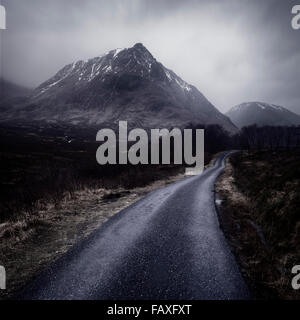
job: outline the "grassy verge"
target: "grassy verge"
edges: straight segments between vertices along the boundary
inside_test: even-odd
[[[218,195],[223,201],[219,215],[221,224],[226,236],[236,255],[243,274],[255,296],[259,299],[300,299],[300,291],[293,290],[291,284],[292,277],[291,270],[294,265],[300,264],[300,218],[299,214],[300,196],[300,150],[280,151],[272,152],[266,151],[235,154],[231,157],[225,172],[221,177],[216,186]]]

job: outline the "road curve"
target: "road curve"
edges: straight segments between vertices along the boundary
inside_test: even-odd
[[[17,299],[154,299],[249,299],[249,293],[235,260],[220,228],[215,208],[213,188],[216,180],[225,167],[225,160],[229,152],[218,158],[213,167],[207,170],[201,175],[188,178],[151,193],[144,198],[114,216],[91,235],[77,245],[43,272],[18,295]]]

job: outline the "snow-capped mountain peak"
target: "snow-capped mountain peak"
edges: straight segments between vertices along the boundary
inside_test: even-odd
[[[166,68],[154,58],[150,52],[140,43],[139,43],[131,48],[120,48],[110,51],[105,54],[85,61],[81,60],[68,65],[62,69],[53,77],[37,88],[35,92],[35,97],[39,99],[50,90],[55,90],[66,82],[70,80],[75,83],[75,86],[80,85],[85,82],[91,82],[96,78],[100,78],[103,83],[107,75],[112,74],[118,74],[119,72],[135,74],[144,78],[153,79],[161,76],[162,80],[166,80],[173,84],[178,86],[184,91],[191,91],[192,87],[175,74],[174,72]]]
[[[27,106],[18,109],[14,117],[29,117],[30,119],[50,121],[62,121],[74,124],[97,125],[105,123],[110,126],[121,120],[127,120],[133,125],[146,128],[175,127],[184,127],[190,123],[203,125],[218,124],[224,127],[228,132],[236,132],[237,128],[232,124],[230,120],[215,108],[198,89],[186,82],[169,69],[156,60],[143,44],[138,43],[129,48],[111,50],[105,54],[86,60],[80,60],[67,65],[60,70],[51,78],[34,90]]]
[[[300,116],[296,114],[281,106],[276,105],[263,102],[248,102],[235,106],[226,113],[235,124],[240,127],[256,124],[260,126],[266,125],[270,125],[274,126],[276,125],[283,126],[300,125]]]

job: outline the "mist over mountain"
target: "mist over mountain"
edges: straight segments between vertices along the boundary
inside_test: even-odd
[[[26,96],[30,94],[31,90],[29,89],[15,84],[2,78],[0,78],[0,103],[14,98]]]
[[[81,60],[65,66],[54,76],[36,88],[23,106],[18,106],[1,116],[7,120],[12,119],[26,119],[51,122],[59,121],[75,125],[96,126],[115,126],[119,120],[127,120],[130,127],[157,128],[184,127],[189,124],[218,124],[231,133],[236,132],[237,130],[230,120],[215,108],[198,89],[184,81],[173,72],[162,65],[152,55],[142,44],[138,43],[131,48],[112,50],[105,54],[86,61]]]
[[[234,107],[225,114],[231,119],[234,124],[240,128],[244,126],[247,126],[255,124],[259,126],[263,126],[267,125],[272,126],[287,126],[300,125],[300,115],[298,115],[281,106],[260,102],[250,102],[246,103],[243,103]]]

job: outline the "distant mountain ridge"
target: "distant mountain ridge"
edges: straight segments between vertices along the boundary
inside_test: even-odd
[[[272,126],[294,126],[300,125],[300,115],[298,115],[281,106],[266,103],[262,102],[247,102],[236,106],[229,110],[226,114],[236,126],[241,127],[255,124],[259,126],[263,126],[267,125]]]
[[[54,76],[36,88],[24,106],[19,106],[12,112],[1,115],[9,119],[20,119],[25,118],[40,121],[63,121],[71,124],[111,126],[121,120],[126,120],[132,125],[146,128],[173,127],[183,127],[189,124],[218,124],[233,134],[237,129],[228,118],[220,112],[193,86],[185,82],[172,71],[166,68],[154,58],[150,52],[139,42],[131,48],[112,50],[101,56],[85,61],[81,60],[68,65],[63,68]]]

